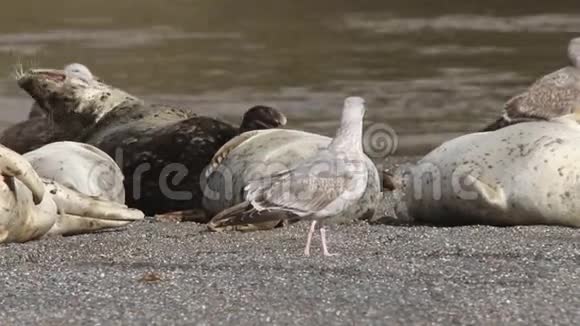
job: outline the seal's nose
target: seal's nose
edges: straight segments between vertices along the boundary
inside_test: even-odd
[[[16,75],[16,80],[19,86],[21,87],[26,84],[26,83],[31,81],[32,77],[32,75],[31,71],[28,71],[24,73],[21,72]]]

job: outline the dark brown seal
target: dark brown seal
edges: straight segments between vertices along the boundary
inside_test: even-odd
[[[74,139],[74,135],[70,135],[64,127],[54,124],[48,117],[38,116],[16,124],[4,130],[0,135],[0,143],[20,154],[23,154],[43,146],[44,145],[54,142]]]
[[[191,110],[159,105],[147,105],[137,98],[97,80],[88,80],[68,75],[62,70],[31,70],[18,78],[19,85],[32,96],[41,107],[51,115],[55,123],[62,126],[66,125],[68,131],[78,135],[76,140],[95,145],[113,157],[121,167],[125,176],[126,201],[129,206],[138,208],[148,215],[172,211],[201,208],[201,189],[199,183],[200,174],[221,146],[229,140],[244,131],[279,127],[287,122],[285,116],[275,109],[264,106],[253,107],[245,113],[240,128],[214,118],[192,114]]]

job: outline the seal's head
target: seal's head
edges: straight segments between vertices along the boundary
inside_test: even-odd
[[[104,117],[107,113],[113,110],[121,104],[138,100],[125,92],[110,86],[94,78],[87,78],[91,71],[73,70],[34,69],[24,73],[20,73],[16,76],[18,85],[37,101],[40,107],[58,123],[65,122],[69,125],[74,121],[80,127],[86,127],[94,124]]]
[[[284,114],[276,109],[267,106],[263,106],[259,105],[251,108],[245,113],[240,127],[240,133],[253,130],[266,129],[277,128],[283,126],[287,123],[287,119]]]
[[[65,66],[63,70],[68,75],[74,76],[84,80],[88,82],[94,79],[100,81],[98,77],[94,76],[89,69],[85,65],[78,63],[72,63]],[[36,102],[31,109],[29,114],[29,118],[46,117],[46,113]]]

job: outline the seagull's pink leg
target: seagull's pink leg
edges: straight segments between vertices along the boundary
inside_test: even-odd
[[[324,227],[321,227],[320,230],[321,238],[323,253],[324,256],[334,256],[339,255],[336,253],[329,253],[328,250],[326,242],[326,231]]]
[[[308,235],[306,245],[304,251],[304,255],[306,256],[310,256],[310,250],[311,240],[316,227],[317,221],[313,221],[311,224],[311,226]]]

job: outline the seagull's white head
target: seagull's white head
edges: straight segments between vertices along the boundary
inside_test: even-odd
[[[580,37],[571,40],[568,47],[568,54],[569,58],[574,66],[578,68],[580,68]]]
[[[66,74],[71,75],[77,78],[80,78],[86,81],[90,81],[94,78],[93,74],[90,71],[86,66],[78,63],[73,63],[66,66],[65,65],[64,71]]]
[[[335,150],[346,151],[350,151],[357,150],[362,152],[362,137],[363,121],[365,110],[364,99],[360,97],[347,97],[344,102],[340,127],[338,129],[335,137],[329,146],[329,148],[334,148]]]
[[[363,118],[366,111],[365,104],[365,100],[361,97],[349,97],[344,100],[343,117],[343,121],[362,121]]]

